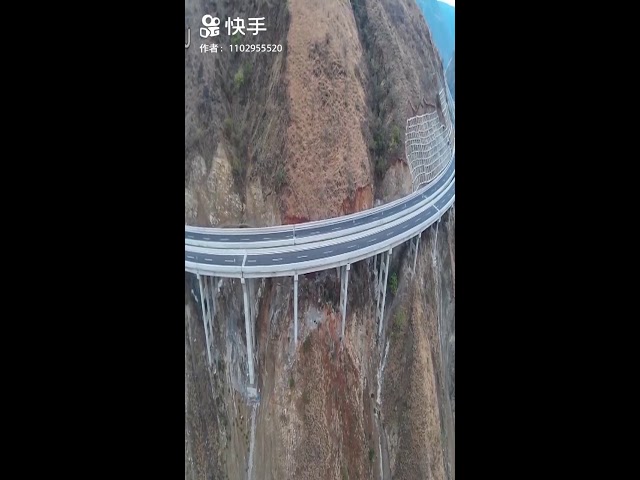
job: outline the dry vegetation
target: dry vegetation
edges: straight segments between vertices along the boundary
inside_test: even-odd
[[[214,164],[214,158],[224,158],[232,175],[225,184],[232,187],[236,196],[243,205],[233,223],[259,225],[280,223],[280,210],[278,193],[287,182],[285,169],[286,129],[289,122],[284,74],[287,51],[286,33],[290,16],[285,2],[246,0],[234,2],[225,1],[185,0],[185,16],[189,25],[196,30],[203,14],[212,12],[223,19],[228,15],[245,18],[262,16],[269,19],[266,32],[261,32],[258,36],[248,35],[231,40],[222,30],[219,43],[259,43],[283,45],[283,53],[253,54],[224,51],[216,54],[202,54],[195,42],[185,53],[185,195],[189,200],[185,207],[185,219],[200,225],[226,224],[224,216],[213,214],[210,209],[225,198],[208,188],[208,183],[217,181],[217,169]],[[204,164],[204,174],[193,173]],[[204,199],[197,191],[205,191]]]
[[[381,181],[392,161],[404,158],[404,131],[407,118],[420,112],[414,109],[424,100],[433,104],[442,83],[441,77],[442,65],[436,54],[428,29],[414,0],[351,0],[366,60],[368,100],[368,127],[369,151],[375,166],[376,178]]]
[[[433,305],[425,304],[426,294],[421,283],[412,284],[408,282],[406,288],[410,290],[410,295],[402,299],[390,312],[390,331],[391,345],[387,368],[385,372],[383,394],[383,409],[385,421],[390,439],[390,468],[394,479],[430,478],[440,480],[444,479],[444,466],[442,456],[441,429],[435,380],[435,366],[432,356],[437,347],[433,344],[428,332],[429,326],[436,323]]]
[[[290,108],[290,122],[287,133],[288,150],[287,165],[289,184],[283,195],[286,218],[291,220],[308,219],[313,220],[335,216],[372,206],[373,196],[372,182],[366,146],[361,127],[367,108],[365,94],[361,81],[362,51],[350,6],[345,2],[317,2],[313,0],[291,2],[291,22],[288,35],[289,54],[287,60],[288,93]]]

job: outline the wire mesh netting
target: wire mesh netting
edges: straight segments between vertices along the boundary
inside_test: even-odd
[[[447,166],[453,155],[453,127],[446,95],[443,88],[438,94],[444,120],[444,124],[436,110],[407,120],[405,145],[408,164],[410,168],[414,191],[434,180]]]

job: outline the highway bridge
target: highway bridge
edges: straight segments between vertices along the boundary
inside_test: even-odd
[[[276,247],[294,245],[304,243],[309,243],[341,237],[348,234],[366,230],[396,219],[423,205],[425,200],[441,192],[451,180],[455,173],[455,160],[453,159],[439,175],[435,181],[409,195],[388,204],[345,216],[313,222],[282,226],[259,228],[208,228],[185,226],[185,245],[225,249],[251,249],[265,247]]]
[[[390,257],[393,249],[408,241],[415,271],[420,235],[442,217],[455,201],[455,142],[451,107],[443,90],[439,95],[444,123],[435,111],[407,120],[406,144],[407,158],[411,170],[414,192],[391,203],[350,215],[329,219],[292,225],[258,228],[210,228],[185,226],[185,271],[197,274],[206,341],[208,362],[212,363],[213,323],[216,312],[216,286],[219,278],[240,278],[243,289],[249,384],[254,386],[254,328],[256,311],[254,301],[255,279],[290,276],[294,279],[294,342],[297,346],[298,328],[298,276],[304,274],[336,268],[340,279],[341,339],[345,331],[349,271],[352,264],[373,258],[375,301],[379,336],[382,330]]]

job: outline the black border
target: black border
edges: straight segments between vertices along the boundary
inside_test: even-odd
[[[575,371],[563,371],[563,362],[575,346],[569,331],[577,326],[570,321],[580,306],[569,312],[563,302],[568,296],[573,245],[566,245],[568,218],[562,205],[572,193],[570,178],[575,175],[576,153],[555,146],[571,142],[569,114],[571,81],[565,71],[572,54],[559,46],[566,35],[553,28],[567,29],[575,20],[562,15],[571,5],[520,5],[515,3],[459,2],[456,6],[456,254],[456,305],[457,325],[456,366],[456,474],[461,478],[472,478],[485,471],[493,478],[545,478],[562,470],[555,457],[562,458],[565,444],[559,436],[568,425],[567,408],[562,405],[567,385]]]
[[[114,124],[108,119],[104,126],[123,140],[109,151],[111,159],[119,159],[108,172],[106,188],[118,197],[114,213],[108,216],[115,228],[105,247],[117,246],[115,250],[130,259],[126,252],[139,252],[144,249],[148,260],[155,259],[144,273],[118,258],[112,277],[105,277],[105,288],[110,288],[118,298],[106,310],[111,313],[111,334],[105,348],[113,347],[105,365],[116,408],[109,419],[110,429],[118,440],[117,450],[128,469],[138,470],[146,476],[179,477],[183,476],[184,348],[182,340],[184,333],[184,161],[184,138],[184,93],[183,48],[178,40],[184,37],[183,7],[178,4],[172,6],[143,3],[123,6],[117,10],[136,14],[130,20],[124,19],[132,37],[115,41],[120,49],[113,52],[113,83],[118,85],[110,96],[114,101],[121,120]],[[150,233],[144,240],[134,241],[130,235],[120,232],[142,227]]]
[[[24,332],[37,335],[26,351],[38,372],[33,409],[45,403],[50,430],[73,437],[73,442],[49,440],[47,448],[58,448],[71,465],[86,464],[80,469],[120,476],[180,477],[183,466],[183,394],[181,329],[183,312],[183,163],[183,86],[182,55],[178,41],[184,25],[182,5],[160,6],[135,3],[114,6],[83,5],[82,11],[50,12],[64,38],[46,52],[53,62],[45,65],[31,54],[27,62],[36,62],[36,73],[22,80],[39,116],[19,123],[29,133],[27,145],[35,157],[42,214],[23,215],[37,220],[26,226],[30,239],[19,240],[34,250],[34,263],[46,257],[46,271],[40,266],[21,283],[38,287],[37,302],[30,286],[21,294],[28,313]],[[558,390],[556,353],[572,347],[553,339],[568,329],[552,315],[551,306],[563,293],[567,251],[554,245],[568,216],[541,217],[539,207],[540,184],[530,160],[550,157],[549,146],[539,141],[541,121],[549,132],[566,135],[562,124],[550,124],[542,106],[562,104],[558,64],[552,53],[558,51],[558,37],[546,26],[548,12],[513,3],[460,2],[456,7],[456,153],[457,171],[456,220],[457,325],[456,467],[459,478],[472,478],[485,470],[493,478],[514,478],[508,467],[499,473],[497,464],[519,464],[516,476],[540,469],[537,479],[548,476],[548,449],[542,454],[537,431],[551,438],[563,412],[553,407]],[[140,273],[136,261],[141,252],[157,261]],[[556,171],[564,175],[574,164],[557,162]],[[53,231],[44,246],[39,234],[43,227]],[[489,212],[486,206],[504,204],[503,209]],[[142,237],[133,233],[142,228],[151,232]],[[559,16],[562,6],[553,5],[554,15]],[[532,229],[532,219],[545,223]],[[550,450],[554,440],[543,441]]]
[[[184,39],[184,9],[178,4],[172,6],[133,2],[119,5],[89,4],[71,8],[58,5],[41,14],[58,38],[47,37],[47,51],[35,56],[32,44],[24,43],[33,72],[24,76],[25,97],[35,104],[25,108],[28,119],[18,123],[28,142],[29,169],[37,170],[37,179],[28,183],[39,198],[27,220],[22,248],[29,248],[32,267],[22,285],[33,285],[24,291],[25,318],[19,338],[34,337],[28,348],[27,360],[34,363],[26,377],[34,392],[24,396],[31,412],[45,412],[28,433],[29,441],[40,440],[35,448],[62,466],[67,474],[176,478],[183,474],[183,350],[184,280],[183,140],[184,90],[181,35]],[[143,258],[146,270],[139,270]],[[53,463],[43,462],[49,471]]]

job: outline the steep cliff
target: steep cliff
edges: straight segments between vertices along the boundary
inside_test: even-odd
[[[246,402],[246,353],[242,291],[238,280],[224,279],[217,284],[218,310],[214,323],[214,366],[207,366],[197,280],[185,273],[185,479],[235,478],[294,479],[327,478],[345,479],[394,478],[452,478],[454,383],[454,215],[449,212],[439,227],[423,233],[416,276],[411,277],[404,248],[395,248],[390,273],[398,285],[388,286],[383,339],[377,340],[372,271],[369,261],[354,264],[350,273],[346,338],[340,342],[339,280],[334,270],[299,276],[299,344],[293,345],[293,283],[291,278],[265,279],[256,285],[256,380],[262,398],[255,409]],[[387,202],[411,192],[411,181],[404,157],[404,126],[423,102],[435,104],[437,93],[444,83],[442,65],[415,0],[349,0],[277,2],[273,0],[185,0],[185,23],[192,28],[194,44],[185,53],[185,223],[201,225],[270,225],[331,217],[369,208],[376,202]],[[218,16],[265,17],[268,31],[231,42],[282,44],[282,53],[200,53],[197,32],[203,14]]]

